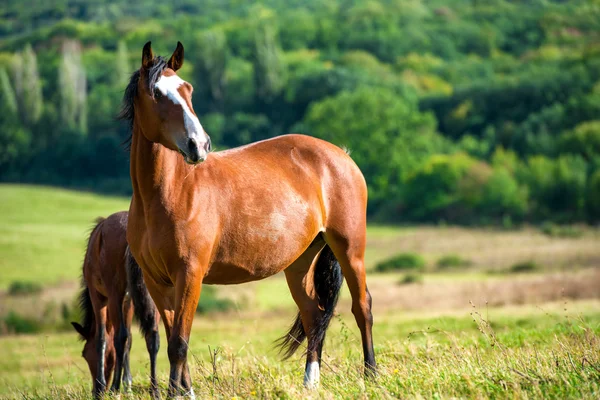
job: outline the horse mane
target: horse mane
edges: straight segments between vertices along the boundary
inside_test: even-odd
[[[80,309],[82,313],[82,326],[85,332],[90,333],[94,327],[95,323],[95,316],[92,302],[91,300],[89,288],[85,279],[85,276],[82,269],[81,286],[81,290],[78,301]],[[102,225],[105,220],[105,218],[100,217],[95,220],[96,225],[91,231],[89,237],[85,256],[84,258],[83,269],[85,269],[87,264],[90,262],[92,241],[94,240],[95,234]]]
[[[130,80],[124,92],[124,94],[121,109],[116,119],[128,121],[129,127],[129,135],[123,143],[127,151],[130,151],[133,131],[133,126],[135,114],[135,110],[134,103],[138,93],[138,86],[141,75],[141,70],[137,70],[131,75]],[[147,87],[152,96],[154,97],[154,91],[151,90],[162,75],[162,74],[167,67],[167,62],[162,56],[157,56],[152,61],[151,67],[145,70],[145,79],[147,83]]]

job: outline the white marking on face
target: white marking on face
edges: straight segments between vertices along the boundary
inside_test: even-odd
[[[186,102],[179,93],[178,88],[186,82],[176,75],[170,76],[162,76],[155,85],[158,90],[175,104],[181,106],[183,110],[184,125],[186,130],[187,137],[185,139],[192,138],[196,140],[199,146],[203,146],[208,140],[207,134],[205,132],[198,119],[191,111]],[[186,144],[181,143],[180,147]]]
[[[316,361],[312,361],[314,362],[309,363],[305,370],[304,381],[304,386],[308,389],[316,389],[319,385],[320,376],[319,363]]]

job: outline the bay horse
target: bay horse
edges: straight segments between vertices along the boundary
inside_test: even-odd
[[[106,218],[98,218],[95,226],[90,234],[83,264],[82,287],[79,299],[80,307],[83,314],[83,325],[76,322],[71,323],[85,343],[82,354],[88,365],[93,381],[93,395],[97,398],[103,394],[113,375],[111,391],[120,392],[121,380],[126,389],[130,389],[132,381],[129,364],[129,355],[132,343],[131,328],[134,308],[145,337],[151,363],[151,393],[154,398],[158,398],[158,389],[155,369],[159,343],[158,324],[159,314],[152,302],[145,299],[146,290],[140,273],[135,273],[135,268],[139,268],[128,250],[126,239],[127,212],[123,211],[113,214]]]
[[[133,192],[127,229],[127,238],[131,251],[141,267],[147,287],[161,314],[167,334],[170,368],[169,397],[184,394],[194,397],[187,359],[188,346],[193,319],[203,284],[236,284],[263,279],[283,271],[299,313],[289,333],[280,343],[290,356],[304,338],[308,339],[304,384],[309,388],[318,386],[323,343],[344,275],[352,297],[352,311],[361,333],[366,376],[374,374],[376,366],[373,348],[371,298],[366,283],[365,266],[367,186],[361,171],[345,151],[330,143],[304,135],[287,135],[220,152],[211,152],[211,141],[193,110],[191,99],[193,86],[176,75],[184,60],[184,49],[180,42],[168,61],[159,56],[155,58],[149,41],[143,48],[141,68],[132,75],[125,92],[121,117],[131,123],[130,170]]]

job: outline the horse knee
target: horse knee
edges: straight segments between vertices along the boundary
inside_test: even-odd
[[[176,337],[174,334],[174,337],[170,338],[168,344],[168,357],[171,364],[179,364],[184,362],[187,358],[188,343],[185,339],[178,335]]]

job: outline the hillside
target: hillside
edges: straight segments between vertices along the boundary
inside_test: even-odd
[[[416,222],[514,226],[521,223],[574,222],[594,223],[600,220],[600,8],[597,0],[475,1],[334,0],[324,3],[318,0],[206,1],[157,2],[153,1],[62,0],[49,2],[11,1],[0,10],[0,106],[5,111],[0,118],[0,180],[79,187],[99,192],[129,195],[128,157],[121,144],[128,136],[127,124],[115,119],[129,75],[140,67],[141,47],[150,40],[156,53],[168,57],[179,40],[185,45],[185,63],[178,73],[195,87],[193,106],[216,148],[230,148],[292,131],[313,135],[349,148],[369,183],[369,217],[380,222]]]

